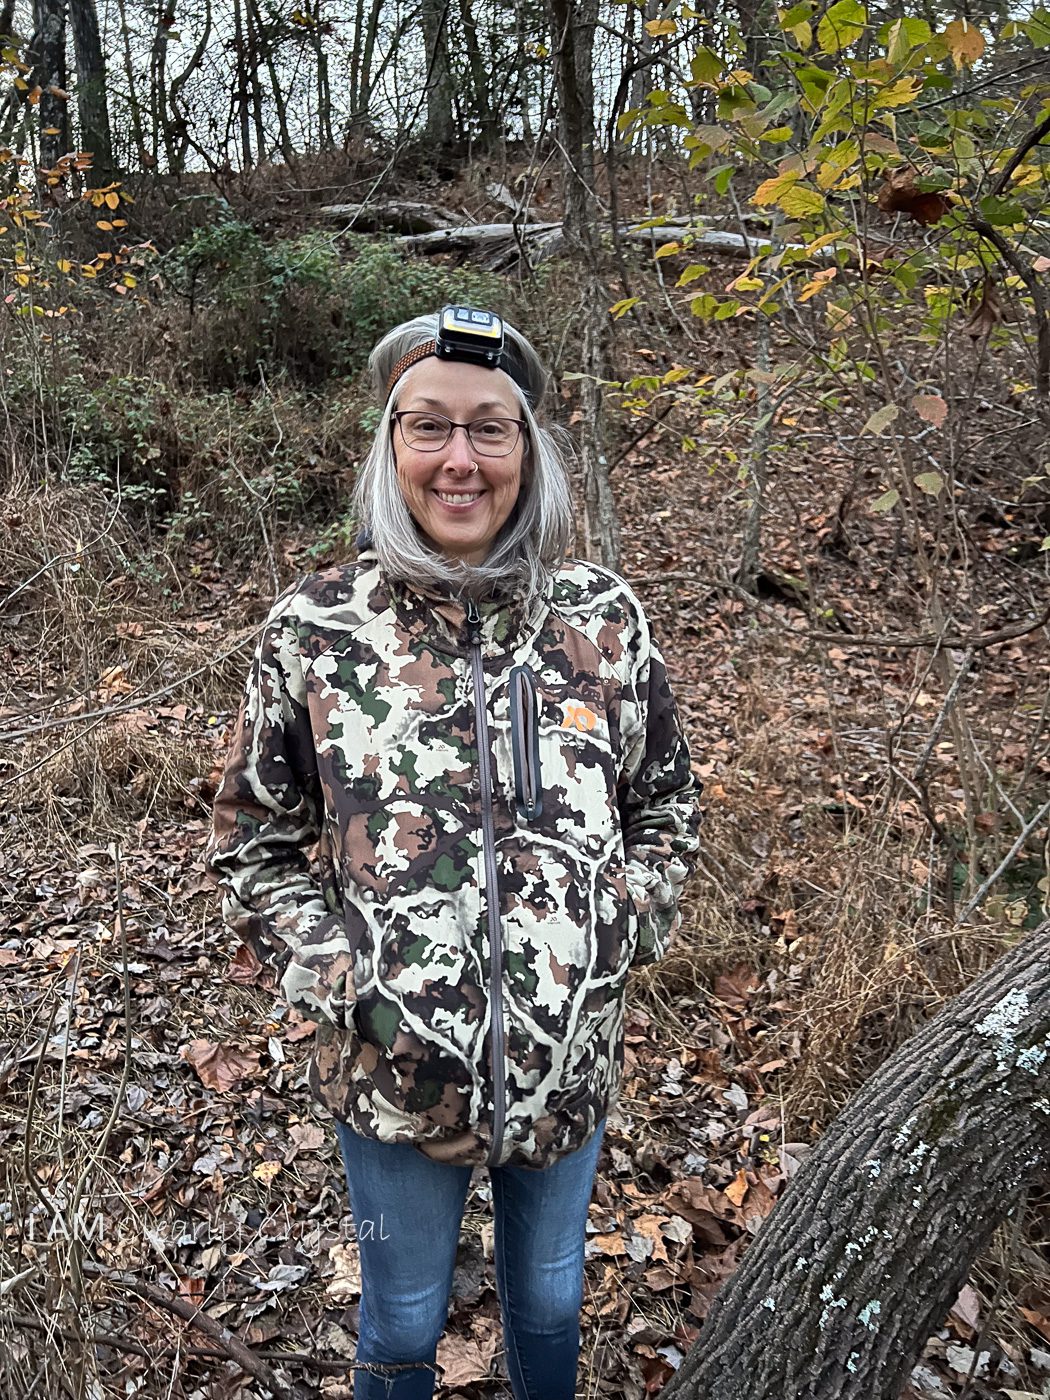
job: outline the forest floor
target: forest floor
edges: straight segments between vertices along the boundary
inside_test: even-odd
[[[758,598],[742,595],[725,563],[743,511],[736,476],[682,455],[683,408],[640,439],[644,421],[622,424],[614,479],[623,531],[622,571],[642,596],[665,654],[706,795],[704,866],[686,902],[684,930],[665,962],[633,976],[628,995],[626,1066],[621,1099],[607,1126],[590,1215],[580,1396],[655,1396],[696,1337],[709,1303],[836,1108],[901,1039],[1030,925],[1045,894],[1045,864],[1024,855],[978,923],[957,931],[943,912],[942,887],[961,903],[976,877],[938,855],[916,793],[893,778],[886,737],[913,767],[931,733],[931,794],[939,815],[964,824],[970,800],[957,755],[988,756],[1012,793],[1047,785],[1050,759],[1037,719],[1050,677],[1045,625],[984,651],[958,706],[972,743],[939,720],[947,684],[913,640],[924,624],[914,560],[892,521],[850,503],[879,495],[880,447],[846,439],[821,409],[777,417]],[[351,1356],[360,1300],[356,1249],[334,1136],[303,1088],[310,1027],[276,1006],[256,965],[232,949],[202,864],[209,809],[255,631],[276,588],[267,564],[233,578],[215,539],[202,534],[149,587],[112,552],[100,563],[108,609],[69,625],[70,574],[21,592],[0,641],[8,689],[0,714],[9,741],[5,785],[19,797],[0,825],[0,1025],[0,1146],[6,1203],[3,1268],[23,1330],[4,1334],[8,1366],[40,1364],[27,1339],[90,1325],[92,1369],[128,1392],[200,1399],[262,1394],[217,1340],[176,1319],[197,1304],[305,1394],[347,1397],[346,1375],[319,1377],[309,1360]],[[1046,1215],[1033,1200],[1023,1240],[998,1239],[930,1343],[908,1393],[918,1398],[1050,1395],[1050,1261]],[[1029,618],[1047,583],[1032,561],[1033,532],[992,502],[1012,489],[989,450],[967,482],[980,501],[965,522],[966,551],[938,541],[946,596],[966,599],[982,634]],[[481,1170],[469,1194],[448,1329],[439,1352],[442,1400],[505,1400],[507,1388],[491,1251],[491,1198]],[[281,584],[316,567],[316,532],[299,527],[270,542]],[[78,567],[88,526],[55,497],[48,504],[53,557]],[[19,590],[18,532],[33,530],[26,500],[4,504],[3,591]],[[971,813],[994,861],[1013,838],[990,802]],[[740,355],[724,329],[688,348],[732,368]],[[747,415],[718,430],[739,455],[749,443]],[[1006,392],[989,399],[987,436],[1014,411]],[[815,622],[841,636],[814,642]]]

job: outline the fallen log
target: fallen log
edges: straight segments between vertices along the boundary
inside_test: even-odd
[[[396,232],[403,235],[417,235],[439,230],[449,230],[463,223],[463,217],[445,208],[412,201],[385,201],[381,203],[356,204],[352,203],[321,206],[319,213],[328,221],[351,224],[354,232]]]
[[[899,1049],[862,1088],[807,1158],[713,1306],[696,1341],[659,1400],[897,1400],[932,1330],[942,1323],[981,1249],[1050,1165],[1050,922],[1029,935]]]

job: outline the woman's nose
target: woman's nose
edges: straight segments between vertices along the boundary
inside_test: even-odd
[[[474,463],[474,452],[468,436],[466,428],[461,425],[457,425],[452,428],[451,435],[445,449],[443,464],[447,467],[453,467],[465,473],[473,472]]]

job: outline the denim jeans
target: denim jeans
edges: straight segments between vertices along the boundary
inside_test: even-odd
[[[337,1123],[360,1250],[362,1287],[357,1361],[388,1362],[434,1361],[438,1342],[446,1324],[462,1216],[473,1169],[434,1162],[409,1144],[387,1144],[362,1137]],[[583,1294],[585,1228],[604,1121],[586,1146],[540,1171],[510,1166],[491,1169],[496,1280],[504,1332],[507,1364],[514,1400],[574,1400],[580,1340],[579,1315]],[[354,1371],[354,1400],[432,1400],[436,1373],[422,1368],[386,1376],[362,1370]]]

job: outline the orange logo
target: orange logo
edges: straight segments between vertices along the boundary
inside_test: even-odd
[[[585,706],[567,705],[562,725],[563,728],[570,728],[574,727],[581,732],[588,732],[594,729],[597,719],[596,715]]]

